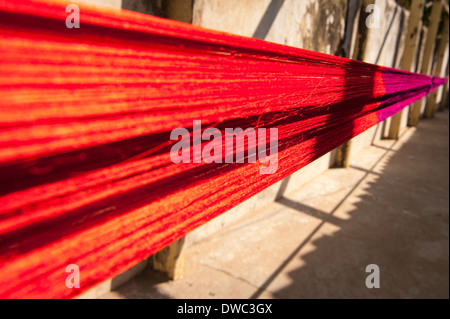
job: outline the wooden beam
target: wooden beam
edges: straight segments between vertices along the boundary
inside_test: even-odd
[[[414,59],[417,54],[417,49],[419,45],[421,23],[425,4],[425,0],[413,0],[411,5],[410,14],[408,25],[408,30],[403,56],[401,60],[400,65],[401,69],[409,71],[413,71],[413,65]]]
[[[444,76],[444,70],[446,59],[445,59],[448,54],[449,34],[449,20],[448,15],[444,21],[444,27],[441,39],[440,39],[438,48],[436,52],[433,75],[439,77]],[[427,96],[427,103],[425,113],[425,118],[433,118],[436,110],[436,105],[438,94],[442,94],[442,90],[440,87]]]
[[[166,2],[166,11],[167,9],[166,15],[168,19],[175,20],[187,23],[192,23],[193,13],[193,0],[170,0]]]
[[[356,60],[363,60],[367,38],[368,30],[366,23],[365,8],[370,4],[374,4],[376,0],[362,0],[354,3],[358,8],[354,18],[355,27],[351,29],[352,34],[351,37],[351,47],[349,51],[349,56],[346,57]],[[349,140],[342,145],[337,148],[335,163],[336,168],[337,167],[349,168],[351,146],[352,144],[352,140]],[[348,33],[346,36],[350,36]]]
[[[408,126],[417,126],[418,124],[421,112],[423,106],[425,101],[423,97],[422,99],[415,101],[410,108],[410,110],[408,120]],[[417,57],[416,66],[415,72],[419,72],[421,68],[422,67],[426,41],[428,32],[428,28],[424,26],[422,26],[422,34],[420,44],[419,53]]]
[[[447,15],[448,17],[449,15],[449,5],[448,3],[444,1],[443,6],[444,4],[443,8],[445,12]]]
[[[424,59],[421,70],[421,74],[430,74],[431,70],[432,60],[436,42],[436,38],[438,29],[440,23],[443,4],[443,0],[434,0],[430,18],[429,30],[428,31],[427,40],[425,48]],[[434,112],[435,104],[429,103],[430,101],[428,99],[427,103],[424,116],[427,118],[431,118],[434,116]]]
[[[183,237],[160,251],[153,255],[153,268],[158,271],[165,273],[169,279],[175,280],[179,279],[183,277],[184,269],[184,260],[183,253],[184,237]]]
[[[440,111],[444,111],[447,106],[448,108],[449,94],[449,81],[447,81],[442,91],[442,96],[439,108]],[[450,61],[448,61],[447,64],[446,77],[450,76],[449,75],[449,67]]]
[[[338,167],[348,168],[349,166],[351,148],[352,144],[352,140],[350,140],[345,143],[339,147],[337,149],[335,164]]]
[[[403,55],[400,64],[400,68],[407,71],[413,71],[413,62],[419,48],[419,44],[421,23],[424,8],[425,4],[425,0],[413,0],[411,6],[409,19],[408,24],[408,28]],[[398,113],[394,115],[391,119],[388,135],[388,138],[394,139],[398,139],[399,135],[402,116],[404,109]]]

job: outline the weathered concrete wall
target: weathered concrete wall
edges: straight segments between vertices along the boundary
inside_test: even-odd
[[[416,67],[416,72],[420,72],[421,66],[422,65],[425,51],[426,41],[428,32],[428,28],[425,26],[423,26],[422,29],[420,44],[419,51],[418,59]],[[416,102],[416,103],[420,103],[420,116],[423,116],[425,110],[426,102],[426,98],[422,98],[422,99]]]
[[[345,28],[345,22],[347,7],[347,0],[251,0],[244,1],[240,0],[195,0],[193,11],[193,24],[209,28],[246,36],[262,39],[273,42],[331,54],[335,54],[343,40]]]
[[[103,6],[115,8],[120,9],[122,4],[122,0],[75,0],[74,3],[78,2],[90,4],[97,6]]]

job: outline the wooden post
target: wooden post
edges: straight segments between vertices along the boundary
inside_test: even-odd
[[[193,11],[193,0],[170,0],[166,2],[166,15],[168,19],[175,20],[188,23],[192,23]]]
[[[447,81],[442,90],[442,92],[440,104],[438,110],[440,111],[444,111],[446,106],[447,108],[448,106],[449,92],[449,81]],[[450,16],[449,4],[445,2],[444,3],[444,9],[446,14],[447,22],[448,23],[448,20]],[[445,74],[446,77],[449,77],[449,66],[450,62],[447,55],[447,66]],[[448,33],[448,25],[446,27],[446,32]],[[448,52],[449,48],[447,48],[447,53],[446,53],[448,56]],[[447,41],[448,39],[448,34],[447,35]]]
[[[365,49],[367,35],[368,29],[365,23],[365,8],[370,4],[374,4],[376,0],[364,0],[360,1],[354,1],[353,4],[358,8],[355,14],[350,16],[354,19],[353,24],[354,22],[354,27],[348,30],[351,35],[347,34],[348,37],[351,37],[350,46],[350,50],[346,51],[350,54],[346,57],[356,60],[362,60]],[[350,155],[351,150],[352,140],[349,140],[342,145],[337,148],[335,163],[335,167],[342,167],[347,168],[349,167]]]
[[[183,248],[185,237],[183,237],[163,249],[152,256],[153,264],[153,269],[165,273],[169,279],[176,280],[182,278],[184,273],[184,255]],[[193,0],[164,0],[161,4],[165,17],[169,19],[188,23],[192,23],[193,13]]]
[[[442,96],[439,108],[440,111],[444,111],[446,106],[447,107],[448,107],[449,91],[449,81],[447,81],[444,87],[442,92]],[[447,62],[447,66],[446,77],[450,76],[449,75],[449,67],[450,61]]]
[[[170,279],[174,280],[182,278],[184,270],[184,262],[183,253],[184,237],[166,247],[157,253],[153,255],[153,268],[166,274]]]
[[[420,73],[425,74],[430,74],[433,54],[435,46],[436,38],[442,10],[442,0],[434,0],[431,14],[430,18],[430,22],[427,33],[426,42],[424,48],[424,53],[422,62],[420,70]],[[411,110],[409,118],[409,126],[414,126],[418,125],[422,103],[422,99],[415,102]]]
[[[427,39],[424,56],[424,63],[422,64],[421,73],[424,74],[430,74],[432,62],[433,55],[435,47],[437,33],[440,22],[443,4],[442,0],[434,0],[430,18],[430,22]],[[435,104],[428,103],[428,99],[427,103],[424,116],[427,118],[431,118],[434,116],[434,112]]]
[[[335,162],[337,167],[349,168],[349,165],[351,148],[352,144],[352,140],[349,140],[339,147],[337,149],[336,158]]]
[[[417,126],[419,121],[420,116],[422,107],[425,101],[423,97],[413,103],[410,109],[408,120],[408,126]],[[420,51],[417,57],[417,64],[415,72],[420,72],[423,63],[423,59],[425,50],[425,46],[428,32],[428,28],[424,26],[422,28],[422,34],[420,46]]]
[[[448,27],[449,29],[449,21],[448,16],[444,21],[444,27],[443,31],[436,54],[433,75],[439,77],[443,76],[443,69],[445,61],[445,57],[448,53],[449,32]],[[433,118],[436,110],[436,104],[438,93],[441,93],[441,89],[437,89],[428,95],[426,108],[425,115],[426,118]]]
[[[408,23],[408,28],[405,46],[403,54],[400,65],[401,69],[408,71],[413,71],[412,69],[414,58],[417,54],[421,23],[425,1],[426,0],[413,0],[411,4],[410,15]],[[400,127],[403,110],[393,116],[391,119],[388,135],[388,138],[394,139],[398,139],[400,131]]]

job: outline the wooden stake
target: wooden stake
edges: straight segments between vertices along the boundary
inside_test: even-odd
[[[170,279],[175,280],[182,278],[184,271],[184,262],[183,253],[184,237],[183,237],[160,251],[153,255],[153,268],[166,274]]]
[[[418,124],[421,112],[422,106],[424,103],[424,97],[419,100],[414,102],[410,108],[410,110],[408,120],[408,126],[417,126]],[[422,28],[422,36],[419,51],[420,49],[420,51],[417,58],[417,66],[415,72],[419,72],[422,66],[423,62],[423,58],[425,50],[425,46],[428,32],[428,28],[424,26]]]
[[[449,20],[448,15],[444,21],[444,27],[441,39],[439,43],[439,46],[436,53],[435,64],[433,75],[439,77],[444,76],[443,71],[445,60],[446,55],[448,54],[449,32]],[[436,105],[438,94],[442,94],[442,89],[437,89],[427,96],[427,103],[425,116],[428,118],[433,118],[436,110]]]
[[[425,0],[413,0],[411,6],[408,27],[407,35],[403,54],[402,59],[400,65],[401,69],[408,71],[412,71],[414,58],[417,55],[419,38],[424,6],[425,4]],[[405,112],[403,109],[402,111],[394,115],[391,119],[388,136],[388,138],[394,139],[398,139],[400,131],[400,127],[402,116]]]
[[[443,4],[442,0],[434,0],[430,18],[430,23],[428,31],[427,40],[425,47],[424,59],[420,73],[425,74],[430,74],[431,70],[432,60],[435,47],[437,33],[440,22]],[[435,104],[427,103],[424,116],[427,118],[431,118],[434,116],[434,112]]]
[[[447,81],[444,87],[442,92],[442,96],[439,108],[440,111],[444,111],[446,106],[447,107],[448,107],[449,93],[449,81]],[[446,77],[450,76],[449,75],[449,67],[450,61],[447,62],[447,66]]]

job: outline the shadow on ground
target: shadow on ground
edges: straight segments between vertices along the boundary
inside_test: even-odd
[[[348,218],[334,218],[334,213],[344,205],[343,199],[330,214],[283,197],[279,199],[279,202],[304,214],[313,214],[323,220],[289,258],[297,258],[303,246],[311,239],[316,250],[301,256],[305,265],[287,273],[293,283],[273,293],[275,297],[288,298],[449,298],[449,193],[449,180],[448,111],[433,120],[421,122],[420,127],[408,142],[395,151],[387,149],[385,158],[369,170],[353,165],[353,169],[363,170],[366,174],[357,186],[364,189],[352,204],[355,208],[346,213]],[[368,264],[376,264],[380,267],[381,289],[366,289],[365,284],[366,275],[365,269]],[[261,291],[270,286],[270,280],[275,278],[290,261],[286,260],[252,297],[258,297]],[[314,236],[327,223],[332,223],[340,229],[332,234]]]
[[[320,207],[320,202],[327,202],[330,198],[317,196],[319,205],[313,205],[302,195],[306,190],[284,195],[268,211],[213,237],[210,241],[186,251],[188,260],[185,279],[167,282],[164,275],[148,269],[111,293],[105,297],[134,298],[378,298],[449,298],[449,115],[447,111],[436,114],[436,118],[422,121],[417,130],[409,129],[399,142],[372,146],[374,152],[381,155],[374,161],[360,161],[351,163],[350,169],[336,169],[343,179],[352,178],[352,182],[345,184],[345,180],[324,179],[322,185],[335,182],[350,186],[347,193],[340,191],[343,196],[337,197],[336,204]],[[380,289],[369,289],[365,286],[366,268],[370,264],[377,264],[380,269]],[[315,222],[303,229],[302,221],[309,218]],[[246,236],[257,237],[252,243]]]

